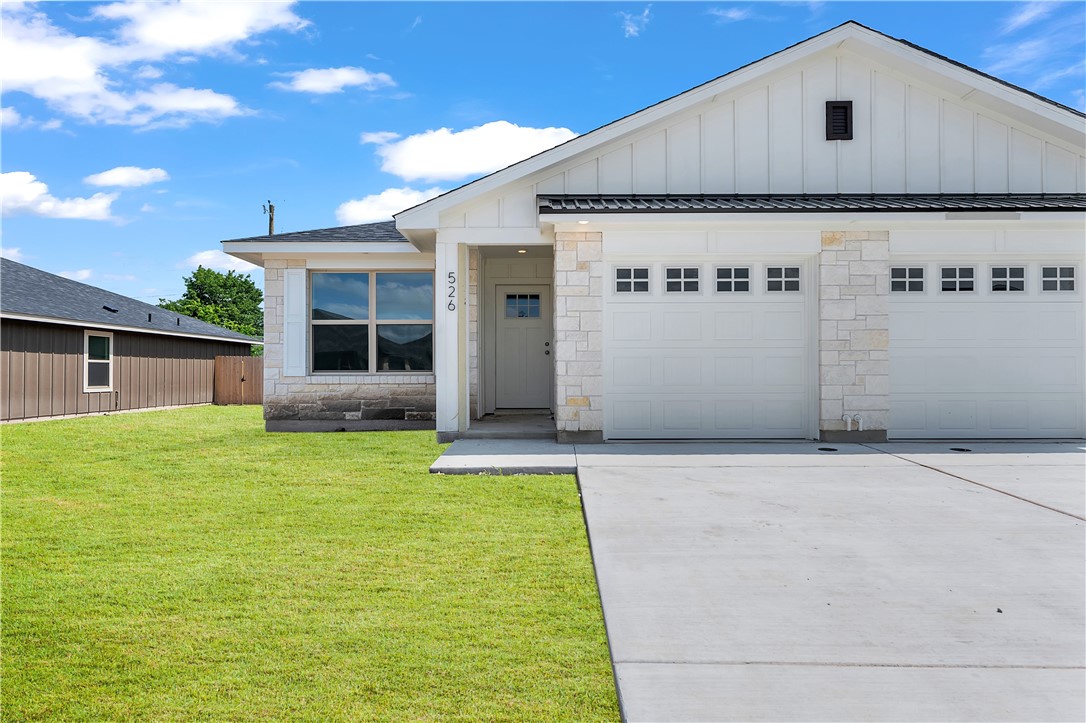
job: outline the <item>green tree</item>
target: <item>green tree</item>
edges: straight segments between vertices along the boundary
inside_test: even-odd
[[[230,271],[225,274],[200,266],[192,275],[184,278],[186,289],[184,295],[177,300],[160,299],[158,306],[188,316],[251,336],[263,337],[263,326],[262,293],[248,274],[240,274]]]

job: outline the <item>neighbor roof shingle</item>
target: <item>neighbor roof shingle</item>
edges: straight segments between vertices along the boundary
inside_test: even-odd
[[[375,223],[318,229],[224,240],[231,243],[238,242],[407,242],[406,238],[397,231],[394,220]]]
[[[852,194],[742,195],[537,195],[540,213],[642,213],[665,212],[677,213],[830,212],[931,212],[954,211],[1086,211],[1086,194]]]
[[[80,322],[103,327],[126,327],[176,335],[193,335],[216,337],[229,341],[256,343],[260,340],[134,299],[39,270],[4,258],[0,260],[0,314]]]

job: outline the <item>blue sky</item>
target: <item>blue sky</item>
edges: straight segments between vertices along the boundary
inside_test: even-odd
[[[266,233],[262,203],[273,200],[278,232],[373,221],[637,110],[852,19],[1001,77],[1067,105],[1083,110],[1086,4],[1039,2],[456,3],[21,3],[4,1],[0,62],[3,85],[0,157],[4,256],[147,301],[180,296],[184,277],[198,264],[249,271],[262,284],[260,271],[221,254],[218,241]]]

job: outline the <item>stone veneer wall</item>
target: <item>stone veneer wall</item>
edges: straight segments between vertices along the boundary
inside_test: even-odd
[[[433,374],[411,375],[363,374],[328,374],[284,377],[283,327],[284,271],[288,268],[305,268],[305,260],[270,260],[265,261],[265,310],[264,415],[269,429],[382,429],[425,427],[432,428],[435,415],[436,386]]]
[[[554,277],[555,333],[556,423],[559,441],[602,441],[603,417],[603,325],[603,286],[602,232],[558,232],[555,237]]]
[[[888,319],[889,275],[889,245],[887,232],[824,232],[822,236],[819,272],[819,348],[820,430],[823,439],[848,439],[843,415],[861,415],[867,439],[885,438],[889,408],[889,334]]]

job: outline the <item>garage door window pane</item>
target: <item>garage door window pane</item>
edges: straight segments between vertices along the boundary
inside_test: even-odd
[[[720,267],[716,269],[716,291],[728,293],[732,292],[750,292],[750,271],[749,267]]]
[[[646,267],[622,267],[615,269],[615,289],[616,293],[647,293],[649,290],[649,269]]]
[[[972,292],[975,290],[974,281],[974,267],[942,267],[941,272],[941,291],[946,292]]]
[[[800,267],[767,267],[766,272],[766,290],[769,292],[793,292],[801,290],[799,281],[800,271]]]
[[[992,271],[991,288],[993,292],[1020,292],[1025,290],[1025,267],[993,267]]]
[[[670,267],[665,270],[666,292],[695,292],[699,291],[699,267]]]
[[[924,292],[924,267],[891,267],[891,292]]]
[[[1042,267],[1042,291],[1075,291],[1075,267]]]

